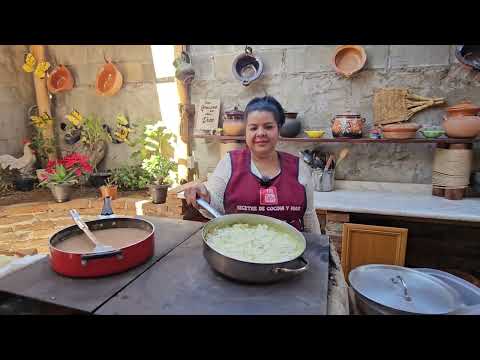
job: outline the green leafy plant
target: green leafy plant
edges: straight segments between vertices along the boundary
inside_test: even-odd
[[[151,155],[150,157],[143,160],[142,163],[142,168],[148,173],[150,177],[154,179],[154,183],[158,185],[169,185],[173,182],[172,179],[169,179],[170,172],[176,172],[178,168],[178,164],[162,155]]]
[[[112,181],[116,181],[115,182],[120,190],[142,190],[146,189],[152,180],[152,177],[143,169],[141,165],[125,165],[112,171]]]
[[[81,124],[81,133],[80,142],[90,151],[94,151],[99,143],[102,141],[110,142],[112,140],[110,135],[103,127],[101,123],[101,119],[93,115],[91,115],[84,118]]]
[[[161,121],[157,121],[154,125],[146,125],[142,134],[139,138],[132,142],[131,146],[135,147],[140,145],[140,149],[131,154],[133,158],[139,158],[143,161],[153,155],[163,155],[168,159],[174,157],[174,146],[177,139],[174,133],[167,129]]]
[[[36,127],[33,127],[32,134],[31,147],[37,157],[39,163],[42,168],[46,167],[47,163],[48,163],[49,155],[55,153],[56,149],[56,145],[54,139],[45,139],[42,130]]]

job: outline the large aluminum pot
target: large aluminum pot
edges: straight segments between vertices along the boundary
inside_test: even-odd
[[[359,309],[362,313],[371,315],[454,315],[479,313],[480,304],[471,305],[466,304],[459,292],[447,283],[433,276],[421,271],[399,266],[379,264],[370,264],[357,267],[349,273],[349,282],[355,294],[355,299]]]
[[[201,199],[197,199],[197,203],[211,213],[215,218],[207,223],[202,229],[204,256],[208,263],[214,270],[230,279],[248,283],[271,283],[291,278],[305,272],[309,267],[308,261],[303,257],[306,247],[306,241],[302,233],[292,226],[283,221],[273,218],[265,216],[252,214],[235,214],[223,215],[219,213],[214,209],[205,201]],[[207,241],[207,234],[216,228],[235,224],[236,223],[249,224],[254,225],[263,224],[267,224],[293,236],[300,244],[300,250],[297,256],[290,261],[279,263],[254,263],[237,260],[224,255],[212,248]]]

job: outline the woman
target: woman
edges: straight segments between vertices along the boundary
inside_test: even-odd
[[[246,149],[230,151],[218,164],[214,172],[206,183],[192,186],[185,190],[185,196],[187,203],[199,209],[196,199],[200,196],[222,213],[250,213],[269,216],[285,221],[301,231],[320,233],[320,227],[315,211],[313,193],[313,185],[310,173],[306,165],[296,156],[283,152],[276,151],[276,145],[279,139],[279,131],[285,121],[284,110],[277,100],[269,96],[261,98],[255,98],[248,103],[244,113],[246,121]],[[206,214],[201,208],[202,214]]]

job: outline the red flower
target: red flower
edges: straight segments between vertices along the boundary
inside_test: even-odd
[[[76,169],[75,172],[76,175],[80,177],[82,175],[82,171],[80,169]]]

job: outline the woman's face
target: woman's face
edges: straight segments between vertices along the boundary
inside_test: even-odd
[[[274,151],[279,137],[279,130],[273,114],[267,111],[254,111],[248,114],[246,128],[246,142],[250,150],[256,154],[261,155],[265,155]]]

